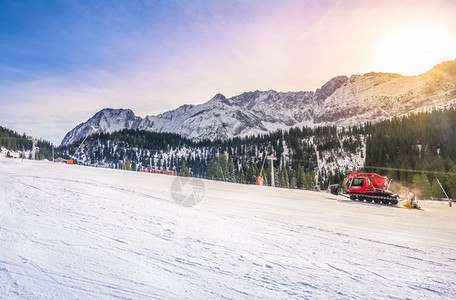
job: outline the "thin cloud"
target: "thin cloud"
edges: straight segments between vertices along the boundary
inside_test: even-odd
[[[97,1],[66,1],[53,4],[35,1],[6,4],[0,10],[0,106],[3,116],[0,124],[59,142],[66,132],[104,107],[130,108],[139,116],[155,115],[182,105],[203,103],[219,92],[229,97],[246,91],[275,89],[281,91],[315,90],[334,76],[366,73],[372,71],[389,71],[376,66],[373,54],[395,29],[412,24],[431,23],[440,28],[448,28],[456,39],[456,3],[452,1],[300,1],[118,1],[109,3]]]

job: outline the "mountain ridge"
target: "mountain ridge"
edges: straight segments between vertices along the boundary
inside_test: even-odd
[[[123,129],[138,129],[151,131],[177,133],[194,140],[209,139],[224,139],[267,132],[299,126],[335,125],[340,126],[356,125],[368,121],[376,122],[393,117],[405,115],[415,112],[428,111],[450,107],[456,107],[456,60],[438,64],[424,74],[413,76],[405,76],[393,73],[379,73],[373,72],[362,75],[338,76],[331,79],[315,91],[279,92],[272,90],[247,92],[228,98],[221,94],[217,94],[207,102],[196,105],[184,105],[155,116],[137,117],[131,109],[102,109],[87,121],[78,125],[67,134],[62,141],[62,145],[67,145],[84,137],[93,131],[105,133]]]

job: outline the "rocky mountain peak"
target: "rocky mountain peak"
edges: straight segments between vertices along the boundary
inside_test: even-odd
[[[332,95],[332,94],[344,84],[348,81],[348,77],[344,75],[340,76],[338,76],[333,78],[326,83],[320,88],[316,90],[315,95],[316,93],[316,99],[317,101],[321,101]]]
[[[454,61],[447,61],[437,65],[434,67],[428,72],[425,74],[439,78],[448,80],[454,83],[456,83],[456,60],[452,60]]]

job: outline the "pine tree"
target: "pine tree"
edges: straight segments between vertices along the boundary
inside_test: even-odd
[[[292,174],[290,174],[290,189],[296,189],[296,179],[294,175]]]
[[[247,169],[246,174],[246,182],[247,184],[251,184],[255,182],[256,183],[254,176],[254,174],[253,165],[252,167],[251,163]]]
[[[236,182],[235,173],[235,167],[231,155],[228,160],[227,171],[227,178],[229,182]]]
[[[254,164],[253,167],[253,175],[252,184],[257,184],[257,179],[259,175],[259,171],[260,172],[256,164]]]
[[[213,180],[217,179],[217,164],[214,156],[212,156],[207,168],[207,176],[208,178]]]
[[[304,181],[303,188],[306,190],[310,190],[311,188],[311,184],[310,180],[309,173],[305,173],[304,177]]]
[[[414,189],[413,189],[419,197],[420,198],[425,199],[429,199],[431,195],[431,187],[428,179],[426,175],[421,173],[422,174],[415,174],[413,177],[412,181]]]
[[[309,190],[314,190],[316,187],[315,172],[313,171],[306,173],[304,179],[304,189]]]
[[[185,160],[182,160],[182,164],[179,174],[179,176],[186,177],[190,177],[191,175],[188,168],[185,163]]]
[[[449,197],[453,199],[456,199],[456,165],[454,165],[447,174],[446,177],[446,181],[448,185],[448,188],[447,193],[449,193]]]
[[[217,172],[218,171],[219,172],[218,175],[219,178],[217,179],[220,180],[227,181],[228,179],[227,162],[227,158],[225,154],[223,153],[219,155]]]
[[[281,181],[280,183],[281,187],[288,188],[289,188],[289,179],[288,172],[286,168],[283,168],[281,174]]]
[[[270,185],[271,183],[271,166],[269,165],[265,170],[264,172],[265,176],[264,178],[265,182],[265,185]]]
[[[267,178],[267,174],[265,169],[263,168],[261,175],[261,176],[263,179],[263,181],[264,185],[269,185]]]
[[[243,184],[247,183],[245,181],[245,177],[244,172],[242,167],[241,165],[238,176],[239,178],[239,183]]]
[[[298,166],[297,179],[296,184],[298,189],[302,189],[304,188],[305,178],[305,174],[301,166],[300,165]]]

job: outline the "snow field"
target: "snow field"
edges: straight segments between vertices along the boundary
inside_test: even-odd
[[[456,298],[456,259],[455,208],[449,208],[447,203],[421,201],[424,211],[354,202],[323,193],[206,181],[203,201],[193,207],[182,207],[172,200],[170,188],[175,177],[171,176],[32,161],[0,157],[0,298],[11,299],[87,298],[180,299],[238,298],[246,299],[271,298],[335,298],[339,299],[362,298],[424,298]]]

